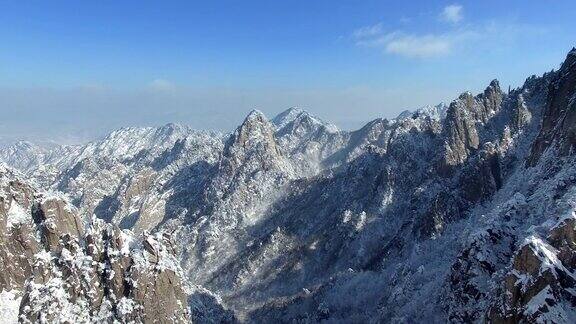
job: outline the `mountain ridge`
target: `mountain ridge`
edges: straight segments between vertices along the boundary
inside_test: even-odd
[[[449,104],[423,108],[391,119],[377,119],[354,131],[341,130],[301,109],[291,108],[271,119],[253,110],[233,132],[223,134],[194,131],[172,123],[158,128],[125,128],[52,160],[44,157],[53,155],[23,144],[21,150],[0,150],[0,157],[40,185],[66,193],[84,224],[90,224],[93,215],[135,235],[167,233],[180,244],[173,254],[185,285],[200,286],[185,319],[207,322],[216,318],[227,321],[256,322],[328,321],[337,322],[401,322],[405,321],[460,322],[491,321],[565,322],[576,318],[575,272],[576,162],[573,155],[576,88],[576,62],[573,48],[559,70],[527,78],[523,86],[505,93],[495,79],[477,96],[466,91]],[[33,162],[19,164],[19,153]]]

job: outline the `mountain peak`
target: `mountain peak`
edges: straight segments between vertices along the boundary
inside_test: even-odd
[[[448,107],[444,101],[434,106],[427,105],[415,110],[405,110],[400,113],[394,120],[401,120],[409,118],[416,118],[422,116],[427,116],[433,119],[441,120],[445,118]]]
[[[296,106],[294,106],[287,109],[283,112],[280,114],[298,114],[306,111]]]
[[[500,89],[499,81],[496,79],[494,79],[490,82],[489,87],[491,87],[496,89]]]
[[[274,135],[274,125],[267,119],[263,113],[257,110],[252,110],[245,119],[241,125],[237,127],[233,134],[231,134],[224,146],[220,163],[219,170],[220,174],[215,181],[221,183],[227,183],[232,175],[241,172],[241,176],[249,174],[239,170],[246,169],[256,169],[267,170],[277,165],[280,154]]]
[[[576,47],[573,47],[571,51],[568,53],[566,58],[561,67],[562,70],[570,69],[575,63],[576,61]]]
[[[159,128],[161,128],[175,130],[181,129],[185,129],[186,127],[186,126],[179,123],[175,123],[171,122],[166,124],[165,124]]]
[[[249,138],[253,138],[255,137],[260,138],[264,134],[271,133],[274,127],[272,124],[264,114],[264,113],[257,109],[253,109],[247,116],[242,123],[236,130],[236,134],[238,139],[242,139],[246,140]],[[263,137],[268,137],[267,135]]]
[[[473,97],[473,96],[472,92],[468,91],[464,91],[466,92],[462,92],[459,96],[458,99],[464,99],[468,98]]]
[[[166,136],[176,135],[177,136],[183,137],[187,134],[190,133],[191,129],[187,126],[179,123],[168,123],[164,125],[157,128],[157,132],[160,134],[164,134]]]
[[[234,141],[232,142],[239,144],[244,147],[248,147],[252,143],[263,141],[267,142],[269,141],[273,141],[273,131],[274,127],[271,123],[261,111],[254,109],[247,116],[241,125],[236,130],[233,137]]]
[[[273,124],[275,125],[277,130],[280,130],[291,124],[296,122],[298,120],[307,120],[312,124],[324,126],[329,132],[337,132],[338,128],[334,125],[330,123],[326,122],[321,119],[298,107],[292,107],[282,112],[272,119]]]
[[[17,141],[11,145],[13,147],[22,149],[25,148],[31,148],[35,146],[37,146],[26,140],[19,140]]]
[[[245,122],[251,120],[259,119],[260,120],[267,120],[267,119],[264,113],[257,109],[252,109],[254,110],[251,110],[245,119]]]
[[[496,79],[495,79],[491,81],[489,85],[485,90],[483,96],[484,94],[485,99],[492,101],[496,101],[500,102],[504,94],[501,89],[499,83],[500,82]],[[496,107],[491,107],[494,108]]]
[[[306,111],[298,107],[291,107],[287,109],[280,113],[272,119],[272,122],[279,128],[292,121],[299,115],[303,113],[306,114]]]

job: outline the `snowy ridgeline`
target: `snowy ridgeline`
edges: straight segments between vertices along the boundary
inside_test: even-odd
[[[71,212],[89,229],[94,215],[130,235],[137,244],[120,253],[138,270],[142,255],[149,255],[158,273],[174,273],[182,279],[179,312],[187,320],[265,322],[319,321],[340,322],[478,322],[571,322],[575,321],[576,219],[576,169],[573,152],[573,126],[563,121],[575,119],[576,52],[571,52],[559,71],[528,78],[523,86],[504,94],[496,79],[479,95],[464,93],[448,105],[442,104],[404,113],[392,120],[378,119],[355,131],[343,131],[299,108],[292,108],[269,120],[262,112],[252,111],[237,129],[229,134],[198,132],[173,123],[159,128],[124,128],[85,146],[44,148],[21,142],[0,151],[0,158],[34,186],[64,194]],[[106,298],[117,319],[142,319],[162,308],[125,290],[119,296]],[[5,205],[5,232],[13,233],[35,219],[25,205]],[[1,298],[9,305],[33,303],[24,289],[5,285]],[[58,259],[75,264],[93,252],[79,250],[72,256],[59,250]],[[156,259],[156,251],[169,251],[171,257]],[[175,293],[166,286],[155,297]],[[4,307],[7,316],[14,316],[14,307]],[[120,271],[123,279],[130,279],[133,273]],[[27,278],[12,278],[23,285]],[[3,198],[13,197],[9,189]]]

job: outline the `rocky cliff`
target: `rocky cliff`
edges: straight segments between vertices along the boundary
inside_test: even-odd
[[[64,196],[38,192],[11,170],[1,167],[0,176],[0,289],[11,293],[13,301],[19,300],[18,321],[23,322],[120,322],[188,322],[190,318],[184,286],[181,280],[181,271],[175,258],[174,244],[166,234],[161,233],[136,236],[96,218],[86,225],[78,216],[77,209],[70,204]]]

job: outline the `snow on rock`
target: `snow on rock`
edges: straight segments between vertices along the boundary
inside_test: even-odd
[[[32,220],[30,211],[26,211],[22,206],[15,202],[11,204],[7,214],[7,228],[10,229],[15,225],[22,224],[28,222]]]
[[[2,319],[2,322],[8,324],[14,324],[18,323],[19,305],[20,307],[21,297],[19,292],[15,290],[9,291],[2,290],[0,293],[0,319]]]
[[[29,323],[42,322],[63,322],[80,323],[103,322],[152,322],[160,319],[175,322],[189,322],[189,314],[184,286],[180,279],[182,273],[176,260],[174,246],[168,249],[162,245],[171,241],[167,235],[148,237],[137,236],[94,217],[86,225],[80,221],[77,209],[69,205],[65,195],[36,192],[31,185],[20,179],[8,169],[4,169],[0,175],[2,195],[0,203],[0,224],[6,224],[6,218],[12,225],[0,230],[0,309],[4,321]],[[155,260],[136,261],[144,252],[143,242],[154,242],[154,251],[159,251]],[[26,211],[21,207],[17,210],[19,214],[15,215],[14,206],[30,205]],[[16,224],[16,216],[28,221]],[[6,198],[12,207],[6,209]]]
[[[428,105],[415,110],[415,111],[406,110],[399,114],[394,120],[401,120],[409,118],[416,118],[424,116],[432,119],[441,120],[445,118],[448,107],[445,103],[441,103],[434,106]]]
[[[301,123],[307,123],[311,125],[324,127],[328,132],[335,133],[340,130],[334,125],[330,123],[326,122],[302,109],[297,107],[292,107],[273,118],[272,122],[276,127],[277,131],[281,133],[285,129],[291,126]]]

